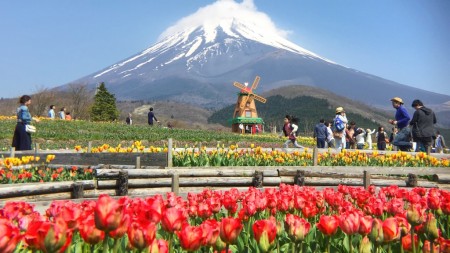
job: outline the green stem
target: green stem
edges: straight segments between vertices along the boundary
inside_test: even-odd
[[[298,252],[301,253],[303,252],[303,241],[300,241],[298,245],[299,245],[299,249]]]
[[[169,253],[173,253],[174,248],[173,245],[173,240],[174,234],[170,234],[169,237]]]
[[[325,252],[330,253],[330,238],[331,240],[330,236],[327,236],[326,239],[326,244],[327,250],[326,248],[327,251]]]
[[[352,235],[349,235],[349,249],[350,253],[353,253],[352,240]]]
[[[118,251],[119,249],[121,239],[120,238],[118,239],[114,239],[113,251],[111,252],[116,253],[120,251]]]
[[[276,241],[277,253],[280,253],[280,246],[279,239],[277,236]]]
[[[109,247],[108,242],[109,238],[108,233],[105,233],[105,237],[103,241],[103,245],[102,250],[103,253],[109,253]]]
[[[229,251],[229,244],[227,243],[226,245],[225,252],[228,253]]]
[[[411,232],[410,230],[411,236],[411,241],[412,253],[416,253],[415,247],[414,234],[414,226],[411,226]]]

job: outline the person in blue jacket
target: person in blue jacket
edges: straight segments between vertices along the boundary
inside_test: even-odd
[[[402,99],[398,97],[391,98],[392,107],[396,109],[395,120],[391,119],[390,118],[389,123],[397,127],[398,128],[398,132],[394,139],[393,144],[398,147],[402,151],[409,151],[412,147],[410,140],[410,136],[411,132],[408,126],[411,118],[408,113],[406,109],[403,105],[404,103]]]
[[[153,107],[150,107],[148,115],[148,123],[151,127],[153,124],[153,120],[156,120],[154,121],[159,122],[155,116],[153,111]]]

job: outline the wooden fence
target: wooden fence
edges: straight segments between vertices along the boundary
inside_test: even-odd
[[[16,200],[37,201],[47,201],[61,199],[95,198],[104,193],[119,196],[145,196],[173,192],[179,195],[184,195],[189,192],[198,192],[206,188],[221,190],[235,188],[242,190],[252,187],[262,188],[277,187],[282,183],[321,188],[326,187],[336,187],[340,184],[365,187],[372,185],[379,187],[394,185],[401,187],[418,187],[450,189],[450,168],[410,167],[365,167],[317,166],[318,149],[313,149],[314,166],[279,166],[257,167],[246,166],[240,167],[171,167],[172,153],[63,153],[57,154],[52,164],[56,162],[64,165],[51,165],[68,168],[72,165],[83,166],[91,165],[95,172],[95,179],[77,182],[64,182],[6,185],[0,185],[0,206],[6,201]],[[169,140],[169,151],[172,144]],[[49,154],[56,154],[50,150]]]

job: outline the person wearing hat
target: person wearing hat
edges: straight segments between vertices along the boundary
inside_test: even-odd
[[[348,122],[347,117],[346,119],[346,114],[343,107],[337,107],[336,110],[336,115],[334,121],[335,133],[334,131],[335,143],[335,148],[339,150],[345,148],[346,138],[345,131],[346,125]],[[336,125],[338,122],[342,122],[344,125],[344,130],[340,131],[337,131],[336,129]]]
[[[425,107],[421,100],[417,99],[412,102],[412,106],[415,110],[413,117],[409,124],[412,126],[412,133],[414,141],[416,141],[416,152],[423,151],[429,153],[433,141],[433,137],[435,134],[434,124],[437,122],[435,114],[430,108]]]
[[[392,107],[396,109],[395,120],[391,119],[388,122],[398,128],[398,133],[395,138],[393,144],[398,147],[402,151],[408,151],[412,146],[410,142],[410,131],[408,127],[407,127],[410,120],[411,119],[406,109],[403,105],[404,104],[402,99],[398,97],[391,98]]]

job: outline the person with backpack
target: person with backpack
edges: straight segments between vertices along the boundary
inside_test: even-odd
[[[336,110],[336,114],[333,125],[334,126],[334,130],[333,134],[335,139],[335,145],[336,149],[340,150],[343,149],[346,142],[345,139],[345,133],[346,125],[348,122],[347,117],[346,119],[346,114],[343,107],[337,107]]]
[[[297,141],[298,120],[297,118],[292,118],[290,121],[290,131],[288,136],[288,140],[284,143],[284,148],[288,148],[289,147],[289,143],[291,143],[295,146],[294,147],[300,148],[304,148],[304,147],[298,144]]]

